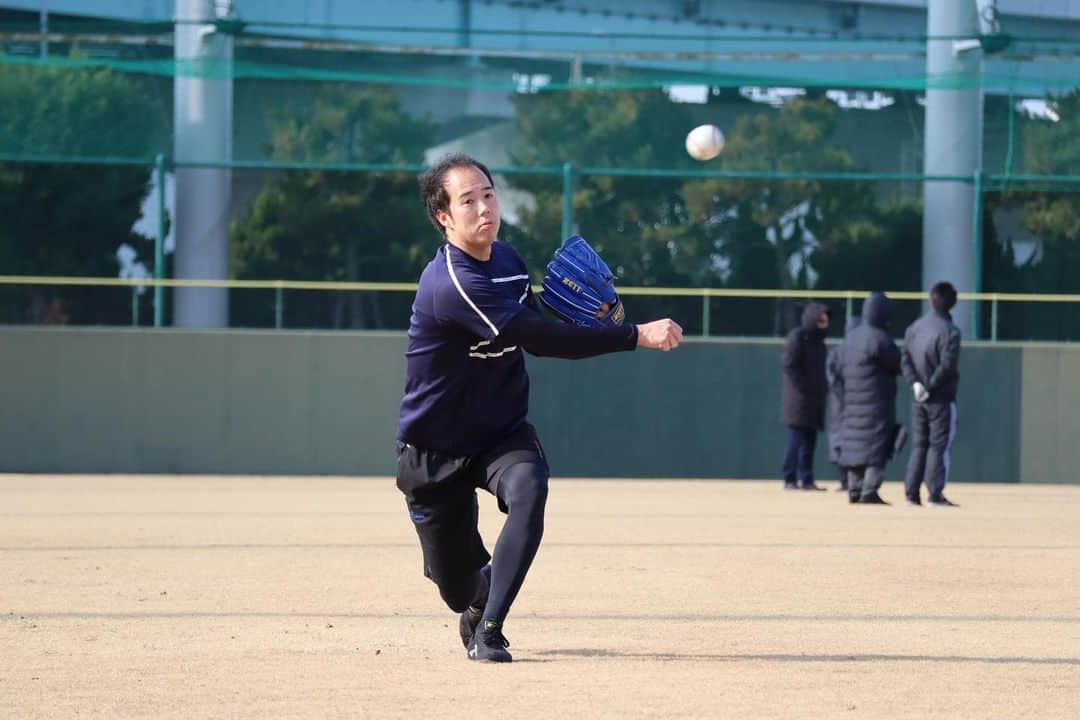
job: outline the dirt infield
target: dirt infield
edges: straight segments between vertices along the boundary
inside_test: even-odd
[[[1080,486],[954,486],[949,493],[960,509],[848,506],[840,493],[782,492],[777,483],[553,480],[545,542],[506,627],[516,661],[508,667],[468,663],[452,616],[420,573],[419,549],[401,499],[389,479],[0,475],[0,718],[138,717],[195,718],[579,718],[1080,718]],[[480,510],[489,547],[502,518],[486,495]],[[889,500],[903,499],[895,482],[882,491]]]

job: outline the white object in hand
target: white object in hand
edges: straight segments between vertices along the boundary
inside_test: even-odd
[[[714,125],[709,124],[696,127],[687,134],[685,144],[688,154],[696,160],[705,161],[712,159],[719,155],[724,145],[724,137],[719,128]]]
[[[915,400],[920,403],[926,402],[929,398],[929,392],[921,382],[916,382],[912,385],[912,389]]]

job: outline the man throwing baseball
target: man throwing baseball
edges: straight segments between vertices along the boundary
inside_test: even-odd
[[[499,206],[491,174],[483,164],[463,154],[450,155],[420,177],[421,193],[429,218],[445,240],[421,275],[411,313],[406,360],[406,379],[397,432],[397,487],[402,491],[422,549],[424,574],[436,584],[443,600],[459,617],[459,631],[470,660],[508,662],[512,659],[502,627],[538,549],[543,532],[549,470],[537,433],[527,420],[529,384],[523,350],[535,355],[577,359],[643,347],[670,351],[682,341],[682,328],[669,318],[639,325],[621,325],[622,313],[606,265],[577,237],[554,281],[544,280],[550,306],[570,322],[561,323],[545,317],[532,291],[526,267],[516,251],[496,239],[500,225]],[[493,494],[506,519],[490,556],[478,531],[477,488]]]

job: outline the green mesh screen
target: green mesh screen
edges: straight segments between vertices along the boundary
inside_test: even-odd
[[[155,269],[153,227],[170,225],[150,201],[158,155],[167,174],[190,161],[174,155],[174,82],[179,78],[230,78],[233,85],[229,270],[234,279],[411,283],[439,241],[417,201],[416,173],[441,153],[464,148],[495,169],[505,213],[503,239],[514,243],[536,273],[568,230],[582,233],[605,255],[625,288],[915,290],[920,288],[925,95],[929,89],[983,89],[983,176],[950,179],[978,184],[982,243],[981,290],[1000,293],[1078,293],[1080,272],[1080,87],[1076,37],[1017,37],[974,77],[925,74],[926,37],[710,37],[682,54],[672,51],[672,38],[613,33],[609,51],[573,52],[581,34],[516,31],[527,51],[475,30],[474,41],[502,49],[469,52],[429,27],[408,46],[331,39],[344,28],[308,27],[313,37],[298,41],[273,24],[218,28],[235,34],[232,63],[173,60],[173,23],[53,22],[44,55],[35,23],[0,15],[0,273],[9,276],[172,276],[168,251]],[[275,289],[232,288],[229,321],[239,327],[402,328],[408,319],[408,291]],[[30,283],[0,285],[0,322],[154,323],[154,288],[46,286]],[[660,294],[627,294],[630,317],[672,314],[692,333],[774,335],[789,327],[804,300]],[[981,336],[1003,339],[1080,339],[1071,304],[981,302],[976,309]],[[721,127],[727,144],[719,157],[703,164],[690,158],[682,146],[688,129],[705,122]],[[918,301],[903,301],[898,327],[920,312]],[[834,318],[859,309],[836,298]],[[165,289],[164,322],[171,316]]]

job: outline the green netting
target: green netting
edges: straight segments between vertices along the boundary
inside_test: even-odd
[[[411,29],[431,42],[424,47],[389,46],[368,26],[302,29],[371,32],[364,41],[284,38],[273,24],[236,28],[233,62],[173,60],[172,24],[54,24],[42,57],[35,26],[0,26],[0,270],[5,274],[115,276],[122,271],[116,248],[126,244],[135,254],[125,262],[166,278],[172,275],[168,253],[155,269],[153,232],[135,229],[153,186],[157,157],[161,173],[192,166],[231,167],[231,275],[239,279],[412,281],[437,242],[416,199],[415,175],[438,154],[464,148],[494,168],[504,200],[504,236],[537,272],[566,232],[581,231],[605,254],[627,287],[871,289],[916,290],[921,286],[922,196],[925,180],[963,181],[976,189],[982,220],[982,290],[997,292],[1078,292],[1072,248],[1080,234],[1080,84],[1075,37],[1018,37],[975,76],[925,74],[926,44],[955,38],[883,36],[812,37],[678,36],[693,47],[673,54],[671,37],[611,32],[608,51],[573,52],[573,44],[597,33],[473,30],[478,39],[526,39],[532,49],[461,49],[448,29]],[[400,328],[407,317],[408,293],[256,289],[230,290],[230,322],[237,326]],[[81,324],[150,324],[155,313],[153,290],[30,286],[0,288],[0,321],[37,322],[51,313]],[[627,308],[634,316],[677,315],[691,333],[772,335],[789,326],[800,300],[628,295]],[[923,157],[927,91],[984,89],[980,172],[927,176]],[[232,81],[232,155],[226,160],[186,157],[175,152],[174,83],[189,77]],[[1005,338],[1079,339],[1066,306],[980,303],[979,335]],[[706,122],[722,127],[727,144],[719,157],[704,164],[688,157],[683,144],[688,129]],[[901,309],[902,319],[919,312],[917,300]],[[377,32],[407,34],[409,28],[379,28]],[[836,300],[838,317],[850,308]]]
[[[917,291],[921,288],[922,206],[919,193],[898,182],[775,180],[598,174],[574,177],[571,205],[573,229],[589,238],[618,274],[621,288],[794,288],[817,292],[879,289]],[[440,241],[418,206],[413,173],[257,169],[232,171],[231,276],[236,280],[413,283]],[[7,163],[20,182],[3,194],[0,232],[3,266],[12,274],[117,275],[116,247],[127,243],[148,276],[154,270],[154,237],[131,231],[137,216],[128,198],[144,189],[149,174],[139,168]],[[1080,293],[1080,261],[1075,240],[1080,228],[1080,194],[1009,190],[983,193],[982,290],[1000,293]],[[408,317],[408,290],[238,288],[229,291],[230,325],[238,327],[403,329]],[[703,297],[660,290],[653,294],[627,293],[624,298],[630,318],[676,316],[691,335],[781,335],[797,315],[804,299]],[[71,324],[153,324],[153,289],[26,284],[0,290],[0,319],[5,322],[35,322],[51,316],[55,302]],[[562,235],[562,177],[504,169],[495,176],[503,207],[502,239],[516,246],[536,280]],[[981,302],[978,311],[981,338],[1080,340],[1075,305],[1044,302]],[[905,299],[897,309],[897,332],[921,310],[920,301]],[[858,293],[850,305],[844,298],[827,298],[836,318],[859,310]],[[171,255],[165,255],[162,276],[172,277]]]
[[[790,48],[769,53],[735,50],[725,53],[680,53],[677,57],[637,58],[619,55],[611,59],[582,57],[583,77],[574,80],[569,57],[560,60],[545,53],[517,57],[502,54],[485,58],[493,67],[512,65],[507,72],[465,77],[424,72],[432,58],[471,57],[466,52],[413,54],[393,52],[394,62],[385,62],[385,55],[365,45],[362,52],[341,54],[339,44],[327,45],[322,54],[332,57],[333,63],[309,56],[319,48],[288,51],[239,45],[233,61],[201,60],[176,60],[171,57],[101,57],[82,54],[78,44],[60,49],[44,58],[21,54],[0,54],[0,65],[24,65],[65,69],[106,68],[117,72],[140,75],[387,84],[409,87],[442,87],[514,92],[522,90],[522,80],[516,77],[537,64],[548,64],[553,73],[543,79],[542,89],[549,92],[587,88],[624,90],[700,84],[723,88],[750,86],[832,87],[907,90],[980,88],[992,92],[1044,93],[1065,91],[1076,86],[1076,69],[1080,57],[1055,57],[1052,64],[1034,67],[1026,55],[1001,55],[977,75],[954,73],[926,74],[924,52],[903,53],[903,60],[859,50],[830,54],[793,52]],[[729,69],[704,72],[693,67],[702,63],[731,64]],[[669,69],[681,61],[687,64],[686,70]],[[756,66],[762,67],[756,72],[740,68]],[[665,69],[648,67],[663,64]]]

